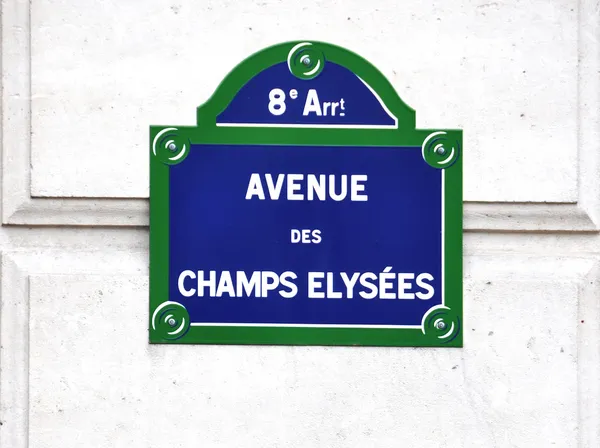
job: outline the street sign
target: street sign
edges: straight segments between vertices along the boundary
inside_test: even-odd
[[[288,42],[268,48],[246,59],[225,78],[213,96],[197,110],[197,126],[150,126],[150,343],[417,346],[462,347],[462,130],[415,129],[415,112],[401,100],[390,83],[372,64],[343,48],[320,42]]]

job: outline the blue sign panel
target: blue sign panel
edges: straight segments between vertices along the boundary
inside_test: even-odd
[[[156,343],[362,345],[407,346],[462,346],[462,185],[461,130],[416,130],[414,111],[401,101],[388,81],[370,63],[341,48],[324,43],[292,42],[266,49],[240,64],[223,82],[213,97],[198,109],[197,127],[151,126],[150,248],[150,341]]]
[[[193,324],[279,324],[420,326],[426,311],[442,302],[443,172],[423,162],[421,148],[264,146],[234,145],[193,145],[185,162],[172,168],[170,179],[170,297],[185,306]]]
[[[347,69],[334,63],[327,63],[318,77],[309,82],[297,78],[289,71],[287,63],[279,63],[261,72],[245,85],[224,112],[217,117],[217,126],[272,126],[277,125],[302,126],[370,128],[396,128],[397,120],[370,86]]]

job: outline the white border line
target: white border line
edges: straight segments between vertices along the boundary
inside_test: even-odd
[[[283,327],[306,328],[369,328],[392,329],[419,329],[423,330],[423,323],[420,325],[381,325],[325,324],[285,324],[263,323],[191,323],[190,326],[203,327]],[[444,283],[445,265],[445,199],[444,195],[445,189],[445,170],[441,169],[441,228],[442,232],[441,241],[441,293],[442,295],[441,306],[445,306],[445,287]],[[424,317],[433,308],[441,305],[434,305],[425,312]]]
[[[383,101],[373,88],[357,75],[355,75],[371,92],[379,102],[382,107],[384,110],[388,115],[388,116],[394,120],[394,128],[398,128],[398,120],[396,116],[391,112]]]
[[[397,126],[393,125],[355,125],[333,124],[283,124],[269,123],[265,124],[259,123],[216,123],[216,127],[248,127],[271,128],[319,128],[342,129],[397,129]]]
[[[284,327],[307,328],[372,328],[395,329],[421,329],[421,325],[370,325],[348,324],[287,324],[265,323],[191,323],[190,326],[207,327],[222,327],[220,326],[229,327]]]
[[[442,300],[441,304],[445,306],[445,245],[445,169],[441,169],[442,173],[441,174],[441,228],[442,232],[441,241],[441,282]]]

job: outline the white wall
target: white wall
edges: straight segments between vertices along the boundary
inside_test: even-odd
[[[0,359],[0,442],[1,448],[126,447],[527,447],[597,447],[600,439],[600,288],[600,246],[599,49],[598,6],[591,0],[426,1],[228,0],[182,1],[6,0],[2,2],[2,183]],[[417,126],[465,129],[465,348],[453,349],[182,346],[149,346],[147,342],[148,276],[148,125],[153,124],[194,124],[196,107],[207,99],[227,72],[245,57],[269,45],[293,39],[323,40],[352,49],[379,67],[417,114]]]

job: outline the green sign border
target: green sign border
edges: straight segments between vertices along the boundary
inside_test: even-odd
[[[392,114],[398,118],[398,129],[376,129],[217,127],[216,118],[227,106],[242,87],[259,72],[275,64],[287,61],[292,49],[305,41],[283,43],[264,49],[241,62],[221,83],[212,97],[197,109],[197,126],[150,126],[150,294],[149,343],[204,344],[231,344],[381,346],[463,347],[462,259],[462,130],[416,129],[414,111],[400,99],[393,87],[377,68],[361,57],[343,48],[323,42],[309,41],[303,50],[316,51],[319,58],[344,66],[361,78],[376,92]],[[329,146],[405,146],[421,148],[426,162],[444,171],[444,263],[443,274],[444,304],[430,309],[420,328],[354,328],[279,326],[191,326],[184,306],[169,300],[169,179],[170,165],[183,162],[192,144],[296,145]]]

